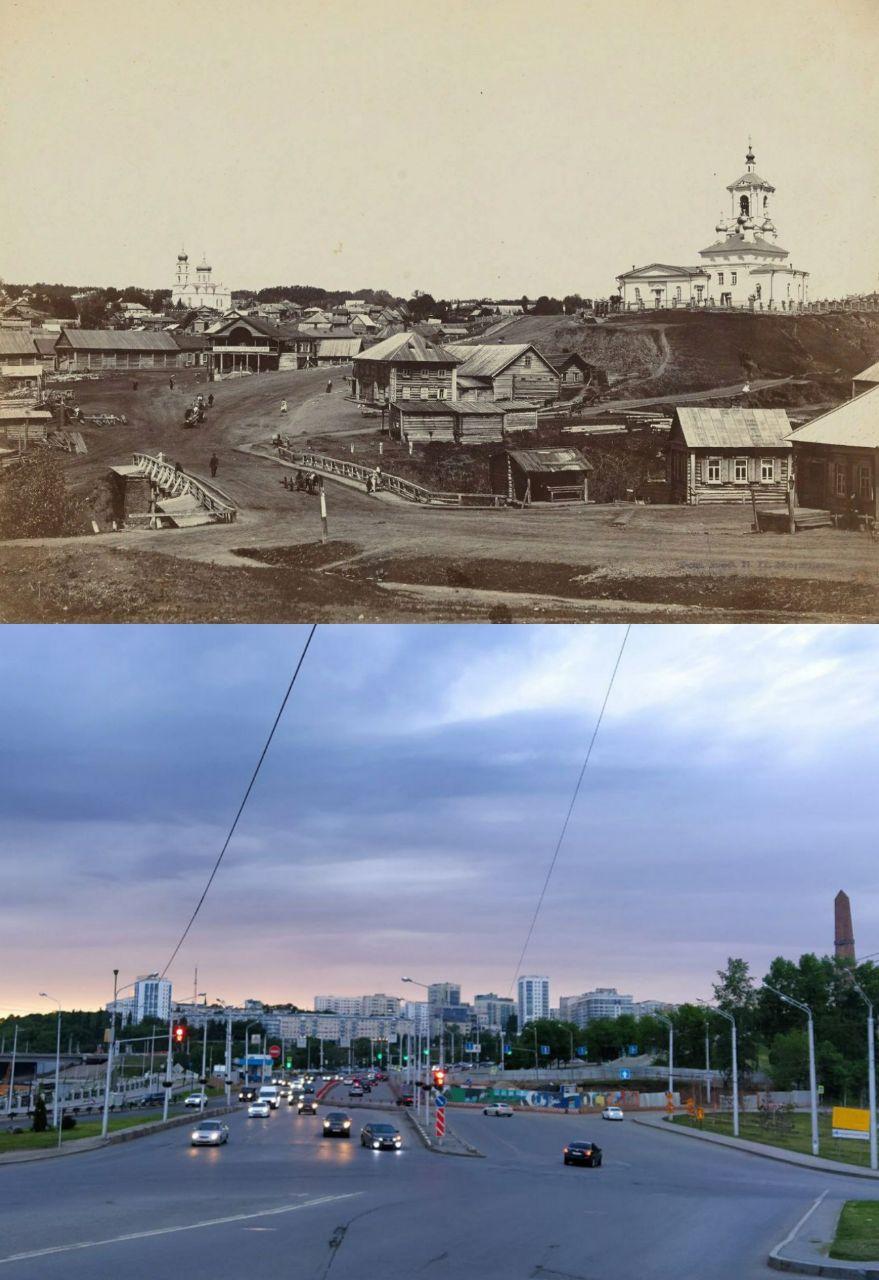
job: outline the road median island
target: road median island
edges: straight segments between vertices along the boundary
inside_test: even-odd
[[[645,1116],[633,1117],[634,1123],[655,1129],[734,1149],[749,1154],[803,1168],[815,1169],[826,1173],[879,1181],[879,1172],[874,1172],[867,1167],[821,1156],[815,1157],[808,1151],[800,1151],[771,1144],[767,1142],[727,1136],[681,1122],[682,1117],[675,1117],[673,1121],[664,1116]]]
[[[808,1208],[785,1238],[771,1252],[767,1260],[770,1269],[795,1274],[835,1278],[839,1280],[879,1280],[879,1206],[876,1201],[842,1201],[830,1199],[826,1189]]]
[[[36,1148],[25,1146],[17,1150],[4,1150],[5,1143],[0,1143],[0,1165],[21,1163],[77,1154],[103,1148],[179,1127],[192,1126],[197,1118],[190,1114],[171,1117],[166,1121],[157,1119],[144,1121],[114,1117],[110,1122],[110,1132],[105,1139],[99,1134],[82,1137],[63,1139],[60,1146],[47,1144]],[[210,1108],[208,1113],[212,1119],[238,1110],[236,1106]],[[100,1127],[100,1121],[93,1121],[81,1128]],[[49,1132],[51,1143],[57,1143],[57,1134]],[[29,1138],[35,1135],[26,1133],[15,1137]]]

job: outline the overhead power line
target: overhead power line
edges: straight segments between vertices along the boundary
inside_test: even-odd
[[[202,893],[189,920],[161,974],[164,977],[177,955],[196,919],[209,891],[227,850],[260,771],[295,684],[310,645],[315,633],[317,624],[312,624],[304,645],[281,703],[248,785]]]
[[[527,933],[509,989],[511,995],[520,971],[558,858],[592,753],[616,677],[630,631],[630,624],[627,623],[591,737],[546,875]]]

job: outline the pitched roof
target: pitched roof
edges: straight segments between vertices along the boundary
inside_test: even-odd
[[[779,257],[789,257],[788,251],[759,237],[755,238],[754,242],[744,240],[734,233],[721,240],[699,251],[701,256],[717,253],[738,254],[750,255],[755,254]]]
[[[663,273],[669,276],[687,278],[702,274],[708,274],[702,266],[692,267],[655,262],[637,268],[633,267],[631,271],[621,273],[615,278],[619,280],[639,277],[657,267]]]
[[[523,470],[530,472],[552,473],[561,471],[586,472],[592,471],[593,467],[578,449],[571,447],[558,447],[556,448],[525,449],[507,450],[509,454]]]
[[[317,358],[352,358],[359,353],[362,347],[362,337],[333,337],[331,338],[321,338],[317,345]]]
[[[8,355],[23,355],[36,356],[38,349],[35,344],[33,335],[26,330],[0,327],[0,357]]]
[[[789,446],[790,422],[784,409],[678,407],[674,412],[687,446],[698,448],[783,448]]]
[[[424,364],[434,363],[452,366],[459,363],[458,358],[447,349],[412,331],[393,335],[369,348],[356,358],[376,362]]]
[[[469,378],[490,378],[496,376],[511,363],[527,352],[532,351],[541,359],[550,364],[531,343],[468,344],[464,343],[450,343],[446,348],[463,362],[459,369],[459,374]]]
[[[177,352],[179,348],[172,335],[165,332],[157,332],[126,330],[92,330],[69,328],[64,327],[60,340],[76,350],[112,351],[116,350],[159,351]]]
[[[879,449],[879,385],[866,391],[794,431],[788,439],[794,444],[810,443]]]
[[[728,185],[726,189],[730,191],[742,188],[751,187],[757,187],[773,193],[776,189],[772,185],[763,179],[755,172],[745,172],[733,183]]]
[[[854,375],[854,381],[861,381],[875,383],[879,383],[879,361],[859,373]]]

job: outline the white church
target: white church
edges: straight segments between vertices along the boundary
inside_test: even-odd
[[[753,310],[792,311],[807,301],[808,272],[792,267],[789,252],[777,244],[778,234],[768,206],[775,188],[756,173],[754,152],[749,142],[745,172],[727,187],[731,203],[729,219],[722,215],[716,226],[717,241],[699,251],[700,265],[679,266],[656,262],[625,272],[616,277],[623,310],[690,306],[744,308]]]
[[[179,305],[194,309],[207,307],[222,313],[231,309],[231,290],[211,279],[212,269],[203,254],[202,263],[196,267],[194,277],[190,276],[189,258],[185,251],[178,253],[176,280],[172,288],[172,304]]]

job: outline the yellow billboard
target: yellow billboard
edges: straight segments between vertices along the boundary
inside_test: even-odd
[[[833,1138],[869,1139],[870,1113],[868,1109],[833,1106],[832,1111],[832,1134]]]

